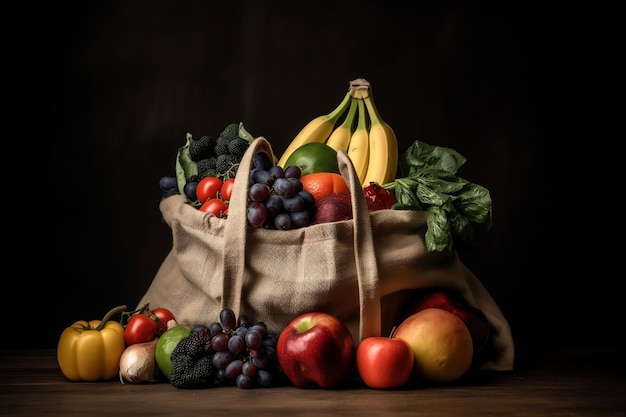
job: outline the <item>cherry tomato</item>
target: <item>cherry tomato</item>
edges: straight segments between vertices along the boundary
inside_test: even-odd
[[[213,214],[217,217],[224,217],[229,206],[222,199],[216,198],[212,198],[203,203],[199,210],[204,212],[208,212]]]
[[[156,321],[158,329],[158,334],[162,334],[167,329],[167,325],[170,320],[175,320],[174,314],[169,310],[165,308],[157,308],[152,311],[153,315],[158,319]]]
[[[222,187],[223,183],[221,179],[216,177],[209,176],[201,179],[198,184],[196,191],[196,195],[197,199],[200,203],[203,203],[210,199],[216,198],[218,194]]]
[[[124,339],[127,345],[152,341],[157,336],[158,328],[157,322],[147,315],[139,313],[132,316],[129,320],[124,330]]]
[[[221,199],[225,201],[230,201],[234,184],[235,179],[234,178],[230,178],[224,182],[221,188],[220,193]]]

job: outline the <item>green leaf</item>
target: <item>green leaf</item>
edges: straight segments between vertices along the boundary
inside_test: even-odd
[[[425,184],[427,183],[433,190],[439,193],[449,194],[453,194],[457,193],[463,189],[465,185],[465,182],[459,180],[459,178],[453,174],[445,171],[429,169],[425,169],[418,174],[420,175],[415,174],[415,179]]]
[[[446,202],[448,198],[445,194],[439,193],[435,191],[431,188],[429,183],[423,179],[418,180],[419,185],[416,187],[415,193],[420,203],[428,205],[438,206],[442,206]]]
[[[399,161],[399,166],[400,176],[411,176],[414,172],[419,172],[426,168],[448,172],[454,174],[466,162],[466,158],[453,149],[427,144],[416,140],[403,154]]]
[[[248,141],[248,142],[252,142],[255,138],[244,128],[243,122],[240,122],[239,125],[238,136]]]
[[[190,178],[198,173],[197,165],[191,158],[189,152],[189,146],[193,136],[189,133],[186,134],[186,144],[178,149],[176,161],[176,176],[180,195],[185,195],[184,188],[187,182]]]
[[[487,224],[491,225],[492,203],[489,192],[486,188],[479,185],[468,182],[466,182],[462,193],[459,193],[458,200],[455,201],[455,206],[459,212],[460,212],[472,222],[479,224]]]
[[[453,250],[453,239],[449,221],[445,212],[441,207],[431,206],[427,208],[428,215],[427,218],[427,230],[425,236],[426,247],[428,251],[437,251],[441,252]]]
[[[456,210],[454,210],[448,213],[449,221],[451,225],[451,230],[453,238],[456,242],[461,243],[466,245],[470,245],[474,242],[475,236],[474,228],[472,224],[468,218],[464,216]]]
[[[397,204],[400,206],[419,206],[419,200],[414,191],[417,188],[418,182],[410,178],[404,178],[402,179],[398,179],[392,182],[385,184],[383,187],[392,191],[396,198]]]

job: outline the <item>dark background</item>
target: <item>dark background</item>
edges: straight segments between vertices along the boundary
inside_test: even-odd
[[[387,2],[330,1],[326,2],[202,1],[2,2],[2,118],[4,199],[2,315],[2,348],[55,348],[61,331],[77,319],[99,319],[110,308],[124,303],[134,308],[170,248],[171,236],[158,211],[160,176],[173,174],[176,150],[185,143],[185,133],[217,135],[228,123],[241,121],[253,135],[268,137],[278,155],[306,122],[333,109],[344,95],[349,81],[361,77],[371,81],[381,116],[395,129],[401,151],[417,140],[456,149],[469,160],[458,175],[491,190],[494,218],[490,233],[460,255],[497,301],[511,325],[518,353],[543,348],[624,347],[624,68],[624,2]]]

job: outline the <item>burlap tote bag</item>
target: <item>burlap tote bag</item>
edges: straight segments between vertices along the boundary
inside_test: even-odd
[[[172,230],[173,246],[137,306],[148,304],[169,308],[181,324],[209,324],[219,319],[219,311],[226,306],[232,308],[235,312],[266,323],[269,331],[278,334],[293,318],[304,312],[323,311],[336,316],[348,326],[356,343],[368,336],[388,335],[394,325],[398,324],[399,314],[415,289],[443,287],[458,291],[469,304],[481,310],[486,316],[492,328],[490,355],[479,367],[488,370],[512,370],[514,357],[512,336],[509,325],[496,303],[478,279],[460,260],[456,252],[428,252],[425,247],[426,211],[383,210],[370,213],[359,181],[350,160],[344,152],[338,152],[338,158],[341,174],[348,183],[352,197],[353,219],[285,231],[250,227],[247,223],[247,189],[253,153],[264,152],[273,160],[271,145],[265,138],[257,138],[252,142],[242,160],[236,176],[227,219],[222,219],[200,211],[188,204],[182,194],[165,198],[159,203],[162,216]]]

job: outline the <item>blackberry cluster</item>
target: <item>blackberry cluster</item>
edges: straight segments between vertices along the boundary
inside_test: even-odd
[[[192,139],[189,145],[189,154],[192,161],[196,163],[198,170],[198,175],[199,179],[209,176],[218,177],[224,181],[235,177],[237,169],[242,158],[249,145],[249,141],[239,136],[239,123],[230,123],[217,137],[205,135],[197,139]]]
[[[209,328],[204,328],[190,334],[179,342],[171,354],[172,370],[170,378],[171,384],[178,388],[200,388],[212,386],[216,384],[216,373],[217,369],[212,365],[212,355],[210,355],[211,343],[211,334]]]
[[[230,179],[234,179],[242,158],[254,138],[243,126],[243,123],[229,123],[217,137],[206,135],[196,138],[187,132],[186,146],[179,149],[175,175],[167,175],[161,178],[159,183],[163,198],[179,194],[184,194],[192,205],[199,207],[201,205],[197,200],[197,188],[200,181],[206,177],[215,177],[225,182]]]

